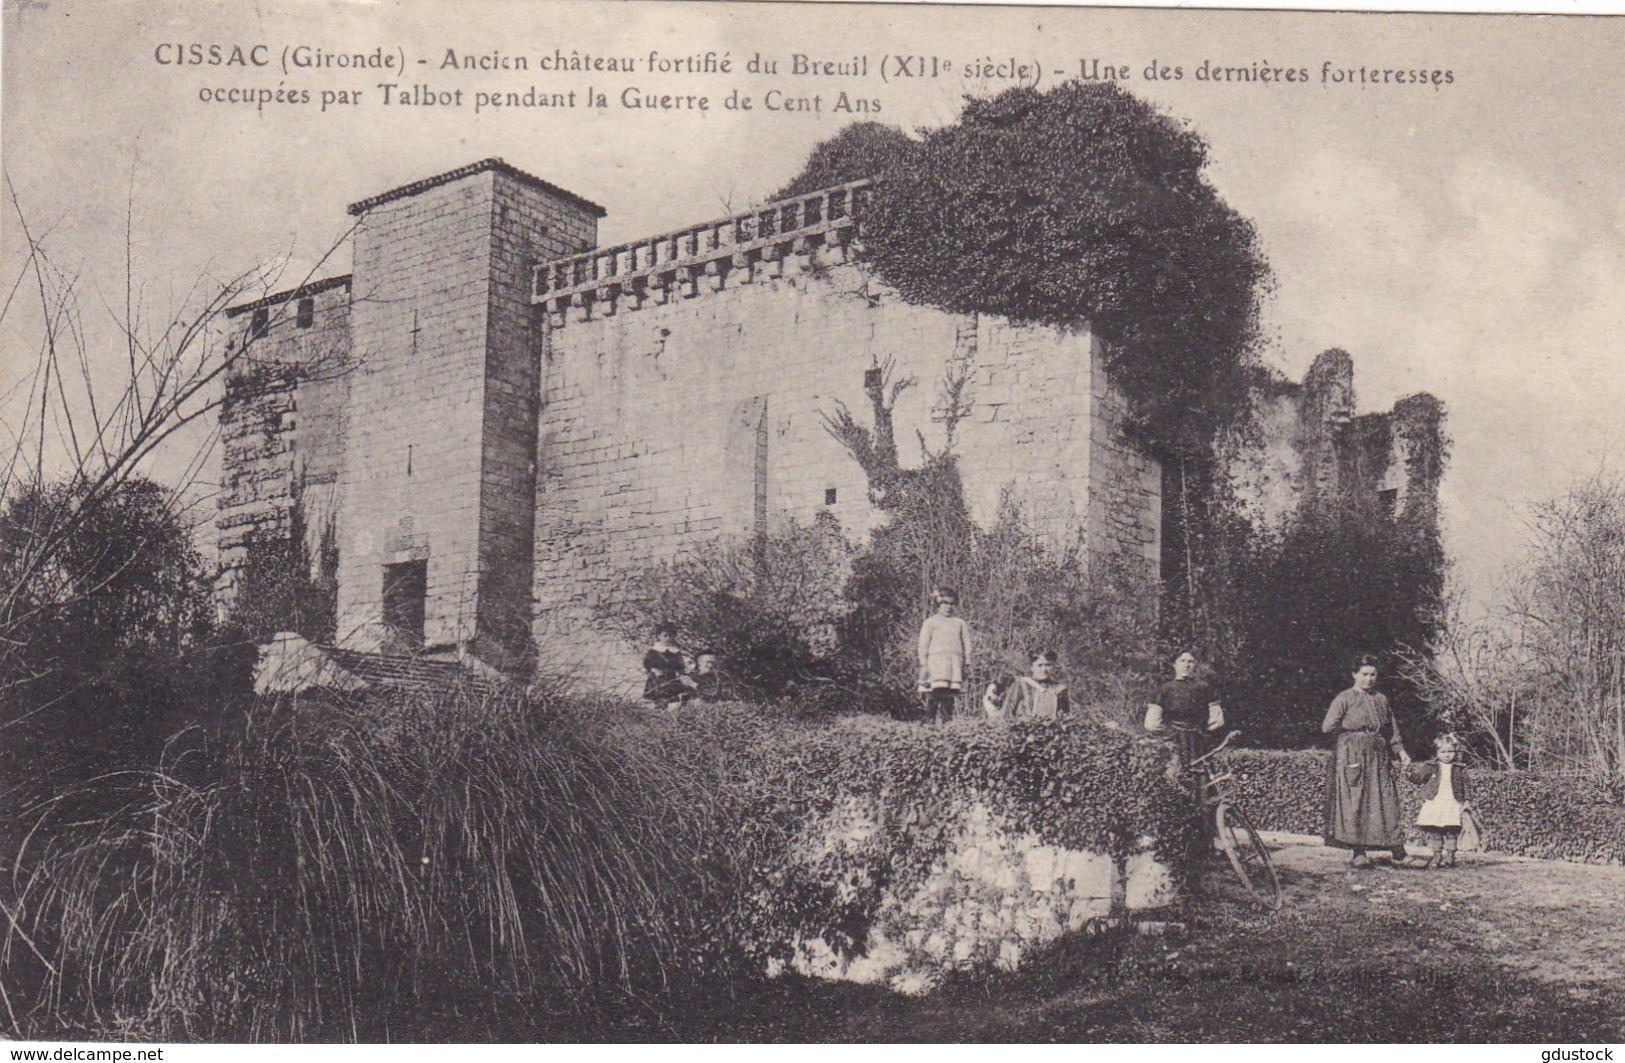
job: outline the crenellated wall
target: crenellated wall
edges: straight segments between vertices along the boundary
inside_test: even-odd
[[[854,541],[864,539],[882,515],[870,504],[865,473],[826,429],[825,418],[843,406],[867,420],[866,374],[883,368],[891,381],[911,381],[892,410],[903,465],[919,464],[922,444],[937,453],[953,445],[974,519],[990,523],[1007,489],[1041,536],[1054,547],[1123,557],[1140,570],[1153,600],[1159,553],[1160,469],[1123,439],[1124,405],[1105,381],[1097,341],[1088,330],[1021,326],[987,315],[956,315],[904,302],[864,269],[840,234],[804,235],[832,217],[826,207],[811,222],[768,237],[736,219],[539,269],[538,299],[550,314],[538,439],[537,636],[551,664],[625,688],[641,681],[636,658],[618,637],[596,629],[596,613],[618,593],[621,575],[672,556],[701,536],[741,536],[831,514]],[[690,233],[698,245],[671,254]]]
[[[905,303],[860,264],[862,181],[612,248],[594,248],[600,207],[492,159],[358,202],[353,275],[322,288],[315,332],[302,338],[277,319],[253,340],[277,351],[264,378],[233,377],[225,419],[230,493],[220,519],[223,558],[239,549],[244,527],[283,533],[295,474],[331,492],[338,542],[338,640],[351,648],[476,655],[507,667],[523,668],[535,642],[547,662],[591,686],[627,691],[638,683],[637,652],[601,626],[600,611],[624,575],[715,536],[746,536],[829,513],[854,540],[865,537],[879,521],[863,471],[826,429],[825,418],[844,406],[866,420],[871,374],[907,382],[892,411],[903,465],[918,465],[926,448],[956,454],[974,517],[989,522],[1007,490],[1050,546],[1127,562],[1154,603],[1159,554],[1160,468],[1123,437],[1124,405],[1105,380],[1098,341],[1086,328],[1027,327],[986,315],[957,315]],[[326,334],[344,346],[349,372],[320,382],[283,371]],[[299,304],[297,292],[232,310],[246,338],[261,310]],[[420,617],[400,613],[401,587],[416,595]]]

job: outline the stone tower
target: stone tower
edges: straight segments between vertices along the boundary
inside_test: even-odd
[[[353,649],[473,654],[498,667],[520,667],[530,650],[536,474],[534,469],[541,341],[528,300],[533,265],[593,247],[602,207],[490,158],[356,203],[350,318],[354,365],[339,493],[337,639]]]
[[[872,503],[863,471],[825,427],[833,410],[860,409],[892,372],[891,415],[898,435],[939,453],[953,446],[973,519],[990,523],[1008,499],[1048,547],[1111,563],[1131,573],[1155,607],[1161,470],[1124,435],[1125,406],[1105,375],[1100,340],[1084,325],[1062,329],[908,304],[865,267],[860,238],[867,182],[844,184],[614,247],[597,246],[598,205],[491,158],[356,202],[353,272],[230,309],[238,342],[256,350],[227,385],[227,493],[219,517],[223,566],[245,571],[250,541],[291,539],[295,511],[319,505],[323,537],[309,555],[336,559],[335,631],[316,636],[350,650],[477,658],[504,671],[524,673],[537,653],[587,686],[625,694],[640,685],[639,653],[613,619],[628,577],[710,541],[764,536],[797,523],[829,523],[858,543],[885,517]],[[323,351],[342,355],[337,373],[317,374]]]
[[[1232,438],[1227,453],[1227,469],[1232,486],[1255,528],[1279,531],[1294,522],[1314,515],[1366,520],[1398,520],[1418,534],[1431,535],[1437,532],[1438,495],[1445,447],[1442,403],[1425,393],[1402,398],[1388,411],[1357,413],[1352,356],[1338,348],[1318,354],[1301,383],[1276,380],[1253,395],[1257,431]]]

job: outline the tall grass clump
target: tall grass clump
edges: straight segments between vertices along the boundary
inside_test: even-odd
[[[116,817],[70,822],[49,806],[8,874],[6,935],[0,959],[10,1026],[27,1036],[116,1031],[158,1040],[480,1040],[555,1035],[606,1014],[658,1013],[657,1004],[730,967],[731,955],[712,928],[729,895],[729,865],[716,821],[723,813],[704,748],[658,719],[621,716],[598,707],[446,689],[349,701],[258,701],[233,731],[174,747],[163,771],[122,780],[130,798]]]

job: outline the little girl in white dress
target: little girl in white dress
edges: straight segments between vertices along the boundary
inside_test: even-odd
[[[1424,867],[1453,867],[1463,826],[1463,815],[1470,810],[1466,768],[1456,763],[1459,745],[1454,735],[1446,734],[1435,739],[1436,760],[1425,763],[1413,763],[1406,772],[1410,779],[1427,787],[1416,821],[1429,846],[1429,857]]]

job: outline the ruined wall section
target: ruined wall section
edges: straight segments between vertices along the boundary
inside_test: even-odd
[[[1255,392],[1252,398],[1251,422],[1225,442],[1225,460],[1232,492],[1251,523],[1258,528],[1279,530],[1296,511],[1304,490],[1305,470],[1304,454],[1298,443],[1301,421],[1301,384],[1280,383],[1266,392]]]
[[[337,502],[336,489],[348,412],[351,353],[348,276],[314,283],[228,310],[227,352],[231,360],[220,415],[224,483],[217,518],[219,575],[216,598],[225,609],[233,602],[252,543],[284,540],[292,529],[291,513],[296,500],[303,511],[306,553],[316,564],[324,535],[331,535]]]
[[[631,300],[604,301],[567,311],[548,333],[538,448],[536,633],[545,664],[602,685],[636,687],[637,656],[614,634],[596,628],[598,610],[620,593],[624,577],[701,540],[833,515],[850,538],[862,539],[882,517],[869,501],[864,472],[826,430],[823,417],[844,404],[866,423],[865,373],[889,364],[893,380],[916,379],[897,399],[893,420],[904,466],[920,463],[920,438],[935,451],[946,446],[949,421],[973,517],[991,523],[1006,487],[1051,546],[1131,557],[1151,585],[1156,576],[1159,473],[1121,439],[1122,405],[1106,386],[1095,339],[1087,331],[1018,326],[987,315],[959,316],[904,303],[835,247],[759,263]]]
[[[1252,423],[1229,443],[1227,463],[1232,489],[1245,514],[1258,529],[1278,533],[1293,521],[1315,514],[1347,513],[1362,519],[1396,519],[1411,522],[1421,532],[1435,531],[1443,454],[1443,407],[1436,398],[1422,393],[1399,400],[1391,410],[1357,414],[1352,357],[1334,348],[1318,356],[1300,385],[1281,381],[1254,395]]]
[[[1421,393],[1398,400],[1392,410],[1393,455],[1382,486],[1396,491],[1397,515],[1414,526],[1436,530],[1439,514],[1439,489],[1448,450],[1445,428],[1445,412],[1443,403],[1431,394]]]

